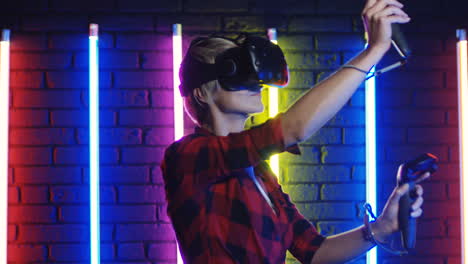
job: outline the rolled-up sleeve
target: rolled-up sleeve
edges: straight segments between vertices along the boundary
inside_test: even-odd
[[[261,161],[269,159],[271,155],[287,151],[294,153],[299,153],[297,145],[287,148],[285,147],[281,121],[283,116],[281,114],[276,117],[260,125],[239,133],[233,133],[224,137],[214,137],[215,142],[217,143],[213,144],[214,150],[219,152],[220,157],[225,163],[221,165],[227,169],[230,170],[252,166],[256,166]]]
[[[196,135],[182,140],[172,151],[166,151],[165,163],[171,161],[170,164],[163,164],[163,169],[168,166],[172,167],[172,175],[179,175],[178,180],[181,182],[186,174],[191,175],[189,182],[184,182],[187,184],[209,184],[221,180],[230,175],[235,175],[236,170],[243,169],[258,165],[261,161],[269,159],[271,155],[287,151],[298,154],[299,152],[297,145],[287,148],[285,147],[281,122],[282,115],[281,114],[262,124],[238,133],[231,133],[226,136],[218,136],[211,134]]]

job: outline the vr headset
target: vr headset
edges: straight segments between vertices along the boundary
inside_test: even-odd
[[[224,90],[231,91],[248,90],[258,92],[264,87],[272,86],[275,87],[283,87],[287,85],[289,80],[289,73],[286,61],[283,53],[280,47],[267,39],[260,37],[243,34],[234,39],[219,36],[201,37],[197,38],[192,41],[188,51],[182,63],[179,74],[181,81],[180,89],[182,96],[188,96],[195,88],[199,87],[203,84],[213,80],[218,80]],[[214,64],[205,63],[193,58],[190,54],[190,49],[199,43],[210,38],[221,38],[229,40],[238,46],[226,50],[217,56]]]

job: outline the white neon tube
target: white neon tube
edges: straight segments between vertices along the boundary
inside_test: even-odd
[[[468,63],[466,29],[458,29],[457,34],[458,39],[457,46],[458,93],[459,122],[460,162],[460,191],[461,223],[462,263],[466,263],[468,254],[468,233],[466,229],[468,226],[468,216],[466,215],[468,211],[468,181],[466,177],[468,177],[468,166],[466,165],[468,161],[468,147],[467,143],[468,137],[468,109],[466,104],[468,103]]]
[[[375,213],[377,212],[376,181],[377,181],[376,160],[376,116],[375,93],[376,84],[375,77],[374,77],[367,80],[365,84],[365,102],[366,146],[366,200],[372,207]],[[377,264],[377,248],[375,247],[367,252],[367,264]],[[373,73],[375,70],[375,66],[371,71]]]
[[[269,101],[268,105],[269,109],[269,116],[270,118],[275,117],[278,113],[278,88],[269,86],[268,91]],[[272,171],[274,172],[278,179],[280,179],[279,160],[279,155],[274,155],[270,157],[270,166]],[[277,45],[278,44],[277,37],[277,32],[276,28],[271,28],[269,29],[268,30],[268,36],[271,42]]]
[[[174,140],[179,140],[184,134],[183,105],[183,101],[179,91],[180,80],[179,75],[179,70],[182,60],[182,24],[174,24],[173,27],[173,86],[174,108]],[[176,241],[177,260],[177,264],[183,264],[183,262],[177,242]]]
[[[4,29],[1,36],[0,43],[0,149],[0,209],[0,233],[4,234],[0,238],[0,264],[7,264],[7,243],[8,239],[7,235],[8,225],[8,215],[7,217],[8,209],[8,135],[9,113],[9,63],[10,41],[10,30]]]
[[[182,60],[182,24],[174,24],[173,27],[173,70],[174,100],[174,120],[175,140],[179,140],[183,136],[184,132],[183,102],[182,98],[179,91],[180,80],[179,75],[179,70]]]
[[[98,24],[90,24],[89,45],[89,114],[90,154],[90,230],[91,264],[100,264],[100,211],[99,206],[100,202],[99,189],[99,111],[99,63],[98,40]]]

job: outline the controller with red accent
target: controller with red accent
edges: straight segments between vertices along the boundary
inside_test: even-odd
[[[426,153],[415,159],[405,163],[400,166],[400,169],[397,175],[397,179],[398,187],[408,182],[410,185],[410,190],[403,196],[401,198],[399,202],[399,214],[398,212],[399,227],[402,237],[403,245],[406,250],[415,248],[416,240],[416,218],[411,217],[411,206],[416,199],[415,188],[416,182],[427,172],[434,173],[438,168],[437,163],[438,159],[434,154]]]

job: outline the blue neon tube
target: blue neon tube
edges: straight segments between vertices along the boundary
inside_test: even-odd
[[[375,212],[377,212],[376,181],[377,181],[376,162],[376,115],[375,92],[376,85],[375,76],[366,81],[365,86],[365,102],[366,146],[366,201],[371,205]],[[377,264],[377,248],[375,247],[367,252],[367,264]],[[371,74],[375,71],[375,67],[371,70]]]
[[[98,54],[98,24],[90,24],[89,47],[89,113],[90,153],[90,230],[91,264],[100,264],[100,229],[99,188],[99,84],[99,76],[98,69],[99,65]]]

